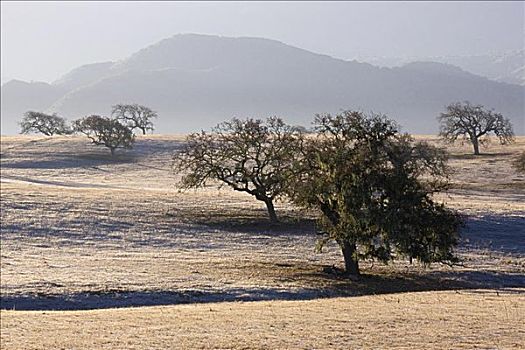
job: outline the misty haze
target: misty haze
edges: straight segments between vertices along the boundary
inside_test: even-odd
[[[0,344],[2,349],[195,349],[362,349],[525,348],[525,21],[525,2],[134,2],[1,2],[1,169]]]

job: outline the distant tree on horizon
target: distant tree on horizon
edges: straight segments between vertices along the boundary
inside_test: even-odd
[[[47,136],[70,134],[72,131],[67,125],[67,123],[65,119],[55,114],[51,115],[40,112],[33,111],[29,111],[24,114],[21,122],[19,123],[21,127],[21,134],[27,134],[32,132],[41,133]]]
[[[112,156],[114,156],[116,148],[132,148],[135,138],[131,130],[126,126],[120,123],[118,120],[97,115],[91,115],[75,121],[73,127],[75,131],[82,133],[88,137],[94,145],[101,145],[109,148]]]
[[[153,123],[152,119],[159,117],[156,112],[145,106],[137,104],[117,104],[112,107],[111,115],[132,130],[137,129],[141,130],[144,136],[148,130],[153,131],[154,129]]]
[[[328,114],[317,116],[315,120],[316,132],[315,137],[305,138],[303,147],[295,165],[294,175],[288,187],[289,195],[296,204],[320,212],[320,224],[325,236],[317,242],[319,250],[330,240],[336,241],[341,249],[345,264],[345,272],[350,276],[360,275],[359,261],[368,257],[385,263],[400,255],[427,264],[438,262],[453,263],[456,259],[452,249],[457,245],[462,219],[458,214],[432,199],[432,195],[447,188],[446,153],[442,150],[421,142],[415,142],[410,135],[400,133],[394,122],[380,115],[369,116],[353,111],[345,111],[335,116]]]
[[[186,143],[174,157],[174,169],[183,175],[180,184],[183,188],[196,188],[205,186],[208,181],[216,179],[221,185],[227,185],[236,191],[245,192],[264,202],[267,208],[269,217],[272,222],[277,222],[278,218],[274,208],[274,200],[283,195],[288,179],[291,175],[290,170],[298,149],[302,140],[302,134],[294,128],[286,124],[279,118],[272,117],[264,121],[257,119],[234,119],[221,123],[209,132],[193,133],[186,138]]]
[[[501,144],[507,144],[512,143],[514,139],[514,135],[511,123],[499,113],[486,109],[481,105],[473,105],[467,101],[462,103],[460,102],[453,103],[446,107],[446,112],[442,113],[438,118],[440,125],[440,131],[439,135],[445,142],[452,143],[459,139],[472,143],[475,155],[480,155],[479,146],[488,143],[490,134],[494,134],[499,140]]]

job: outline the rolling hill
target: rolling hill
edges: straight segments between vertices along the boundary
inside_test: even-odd
[[[315,113],[336,112],[342,109],[353,108],[384,113],[395,119],[409,132],[432,133],[437,131],[436,117],[450,102],[466,100],[493,108],[510,118],[517,134],[525,134],[525,87],[494,81],[469,73],[451,65],[432,62],[416,62],[394,68],[381,68],[365,63],[342,60],[296,48],[277,41],[258,38],[235,38],[190,34],[181,34],[161,41],[144,49],[121,61],[86,65],[75,69],[51,84],[37,83],[8,82],[2,86],[2,134],[17,132],[16,124],[25,110],[34,109],[55,112],[68,118],[76,118],[92,113],[109,114],[112,105],[119,103],[138,103],[146,105],[158,111],[157,133],[185,132],[208,128],[223,120],[233,117],[262,117],[277,114],[293,124],[309,125]]]
[[[454,65],[468,72],[488,78],[492,80],[525,86],[525,49],[480,55],[448,56],[431,56],[423,58],[419,57],[376,57],[360,58],[361,61],[365,61],[378,66],[389,67],[401,66],[408,63],[422,60]]]

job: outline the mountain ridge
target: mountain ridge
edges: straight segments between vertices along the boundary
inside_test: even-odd
[[[37,86],[44,97],[39,103],[23,104],[34,86],[14,89],[12,84],[7,83],[2,86],[2,133],[12,132],[14,119],[19,119],[25,110],[35,108],[74,118],[93,113],[108,114],[113,104],[137,102],[147,105],[159,112],[158,132],[185,132],[208,128],[223,120],[233,117],[261,117],[278,114],[294,124],[308,125],[315,113],[336,112],[342,109],[353,108],[384,113],[397,120],[411,132],[433,133],[437,131],[436,117],[446,104],[459,100],[470,100],[496,109],[511,119],[518,134],[523,132],[524,88],[517,85],[499,83],[470,73],[453,65],[431,62],[415,62],[393,68],[381,68],[364,62],[348,61],[290,46],[275,40],[260,38],[234,38],[195,34],[177,34],[138,51],[127,58],[116,62],[103,62],[79,66],[50,84]]]

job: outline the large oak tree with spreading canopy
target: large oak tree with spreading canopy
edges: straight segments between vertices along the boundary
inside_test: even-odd
[[[458,242],[458,233],[463,221],[459,215],[433,199],[433,194],[447,188],[446,155],[442,150],[421,142],[415,142],[408,134],[401,134],[393,121],[378,115],[369,116],[357,111],[346,111],[334,116],[327,114],[317,116],[315,120],[316,136],[306,139],[300,156],[294,165],[292,181],[288,188],[290,197],[299,205],[316,210],[320,213],[320,223],[324,233],[323,238],[319,242],[319,247],[330,240],[336,240],[342,251],[347,275],[359,276],[359,260],[367,258],[375,258],[385,263],[399,256],[416,259],[426,264],[434,262],[455,262],[453,248]]]
[[[291,175],[292,166],[303,138],[299,130],[284,123],[280,118],[270,117],[265,121],[258,119],[234,119],[221,123],[209,132],[194,133],[188,136],[184,145],[174,157],[174,166],[176,171],[183,174],[180,185],[185,188],[196,188],[204,186],[208,181],[217,181],[221,185],[226,185],[237,191],[245,192],[264,202],[267,208],[269,217],[272,222],[279,221],[274,206],[274,200],[284,194],[285,188]]]

